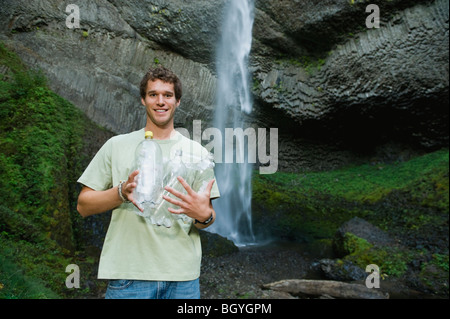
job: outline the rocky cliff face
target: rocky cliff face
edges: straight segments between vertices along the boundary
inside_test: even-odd
[[[319,1],[293,0],[274,1],[255,0],[254,36],[250,68],[253,75],[254,113],[246,118],[248,125],[280,128],[280,168],[285,169],[301,166],[314,169],[335,167],[353,160],[353,150],[393,141],[430,148],[448,145],[448,60],[448,17],[449,5],[447,0],[424,1],[396,0],[380,3],[381,28],[369,30],[365,24],[368,15],[365,11],[367,4],[362,1],[334,0]],[[4,0],[0,14],[0,39],[15,50],[28,65],[42,68],[48,77],[52,88],[86,112],[97,123],[117,133],[122,133],[142,127],[145,122],[144,108],[140,104],[138,87],[140,79],[150,66],[160,63],[177,71],[184,83],[184,97],[176,119],[176,125],[191,128],[194,120],[203,120],[202,128],[209,127],[213,117],[216,84],[215,53],[225,0],[198,1],[162,0],[130,1],[115,0],[77,1],[80,11],[80,29],[69,29],[66,25],[66,3],[55,0],[18,1]]]
[[[318,44],[314,53],[314,43],[309,51],[317,57],[316,62],[296,60],[291,57],[281,59],[267,71],[259,72],[257,77],[260,81],[260,98],[271,106],[282,110],[299,123],[299,128],[308,129],[320,135],[329,134],[348,142],[365,143],[385,141],[398,138],[430,147],[448,143],[447,125],[437,119],[448,119],[448,1],[436,1],[413,5],[398,12],[388,12],[386,21],[381,21],[381,29],[362,30],[361,16],[353,21],[348,21],[358,11],[347,5],[324,10],[324,17],[317,17],[315,28],[322,26],[327,34],[308,31],[312,26],[300,25],[294,33],[312,37],[315,33]],[[329,30],[334,21],[337,31]],[[324,25],[324,19],[331,22]],[[302,62],[306,67],[298,67]],[[359,26],[361,31],[356,33]],[[346,39],[344,32],[348,32]]]

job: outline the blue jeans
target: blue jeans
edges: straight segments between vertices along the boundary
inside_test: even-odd
[[[200,294],[199,279],[189,281],[179,281],[175,282],[167,281],[152,281],[130,280],[112,280],[109,282],[106,294],[104,299],[200,299]]]

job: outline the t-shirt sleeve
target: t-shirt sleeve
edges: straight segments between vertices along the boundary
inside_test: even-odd
[[[112,168],[111,164],[112,144],[112,140],[110,139],[101,147],[81,176],[78,180],[78,182],[84,185],[97,191],[101,191],[106,190],[112,187]]]

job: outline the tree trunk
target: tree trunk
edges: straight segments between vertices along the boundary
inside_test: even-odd
[[[284,280],[263,285],[264,288],[279,291],[287,292],[291,294],[302,294],[318,296],[327,295],[337,298],[358,299],[388,299],[390,295],[381,292],[375,288],[370,289],[363,285],[359,284],[353,284],[335,281],[321,280],[311,280],[293,279],[291,280]]]

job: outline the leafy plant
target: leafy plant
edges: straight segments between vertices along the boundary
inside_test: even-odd
[[[28,69],[22,63],[19,58],[0,43],[0,66],[6,66],[9,75],[0,79],[0,203],[0,285],[0,296],[7,298],[51,298],[67,294],[64,283],[66,275],[64,268],[73,261],[69,259],[77,244],[74,237],[74,230],[77,214],[75,210],[76,195],[73,191],[76,180],[81,173],[82,167],[81,163],[85,162],[83,151],[83,137],[92,124],[80,110],[51,91],[42,72]]]

